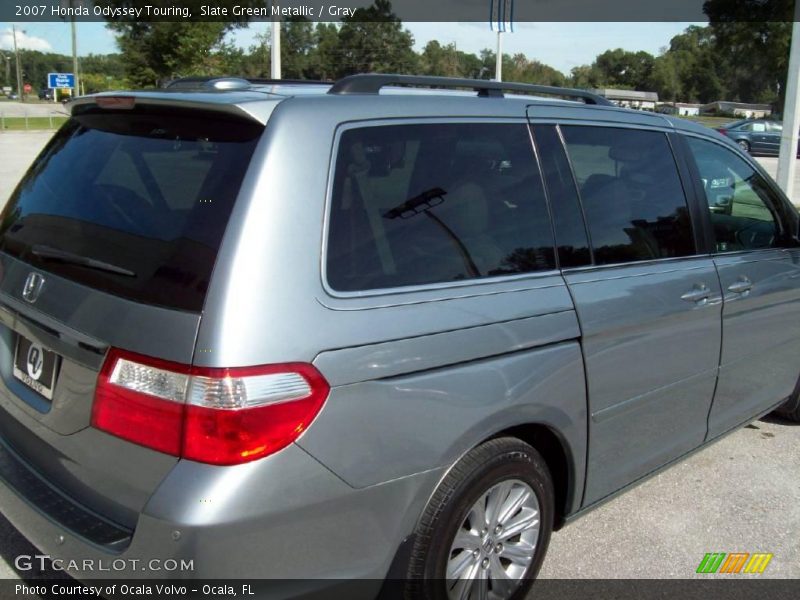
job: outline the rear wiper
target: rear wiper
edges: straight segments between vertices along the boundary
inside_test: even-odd
[[[35,256],[42,259],[58,261],[70,264],[83,266],[116,274],[132,277],[136,277],[136,273],[127,269],[99,260],[44,245],[37,244],[31,247],[31,253]]]
[[[468,273],[472,277],[481,277],[480,272],[469,251],[462,241],[451,228],[447,226],[441,218],[429,210],[444,202],[447,192],[442,188],[434,187],[408,200],[384,213],[383,217],[389,219],[401,218],[406,219],[418,214],[423,214],[436,224],[441,229],[456,248]]]
[[[389,219],[401,218],[405,219],[425,211],[438,205],[445,201],[444,196],[448,193],[443,189],[438,187],[434,187],[406,201],[384,213],[383,217]]]

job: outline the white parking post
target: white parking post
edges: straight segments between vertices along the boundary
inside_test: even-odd
[[[795,4],[795,12],[788,69],[781,139],[776,181],[792,202],[797,203],[793,197],[796,159],[798,142],[798,131],[800,127],[800,103],[798,81],[800,73],[800,13],[800,1]]]

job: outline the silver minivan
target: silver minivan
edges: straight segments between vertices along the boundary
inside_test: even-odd
[[[698,448],[778,407],[788,419],[800,420],[800,255],[797,212],[769,177],[728,138],[684,120],[618,108],[586,91],[518,84],[372,74],[352,76],[329,85],[198,78],[177,81],[165,90],[98,94],[71,102],[71,117],[36,159],[0,214],[0,511],[34,544],[75,577],[277,578],[302,582],[306,591],[356,579],[374,597],[387,578],[401,582],[407,597],[504,599],[524,596],[542,564],[552,531]],[[180,574],[151,566],[154,560],[190,565]],[[124,568],[97,573],[95,566],[113,561]]]

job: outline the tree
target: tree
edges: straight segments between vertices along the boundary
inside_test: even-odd
[[[245,21],[228,21],[224,22],[185,20],[175,22],[137,21],[132,17],[109,21],[106,26],[114,32],[126,65],[126,75],[133,85],[141,87],[157,86],[165,81],[179,76],[219,74],[225,66],[225,60],[229,53],[224,42],[225,34],[233,28],[244,25]],[[104,0],[104,3],[118,8],[123,7],[152,5],[151,0]],[[201,0],[181,0],[180,5],[188,7],[192,10],[193,19],[199,19]],[[217,4],[264,6],[264,0],[224,0]]]
[[[604,83],[611,87],[646,91],[649,87],[655,60],[652,55],[644,51],[632,52],[618,48],[613,50],[608,50],[597,56],[593,66],[597,69]]]
[[[387,0],[375,0],[374,4],[366,8],[357,9],[353,16],[345,18],[338,34],[338,77],[356,73],[373,72],[414,73],[417,69],[417,56],[413,49],[414,40],[412,34],[402,27],[401,21],[392,11],[391,3]]]
[[[496,54],[494,51],[485,48],[479,52],[480,68],[477,78],[482,79],[490,79],[495,76],[496,66]]]
[[[125,66],[123,58],[119,53],[113,53],[115,54],[101,55],[90,54],[80,59],[80,68],[83,73],[100,73],[105,76],[120,80],[124,78],[125,72]]]
[[[103,74],[102,72],[89,72],[83,71],[80,79],[82,86],[87,94],[95,93],[105,91],[122,90],[130,87],[126,79]]]
[[[657,92],[661,101],[679,101],[683,96],[683,89],[681,80],[679,76],[678,66],[674,56],[670,54],[665,50],[660,56],[655,59],[651,76],[651,84],[652,90]]]
[[[604,87],[606,83],[603,75],[595,65],[582,65],[571,69],[569,80],[571,86],[582,89],[596,89]]]
[[[420,57],[420,72],[426,75],[447,76],[458,77],[463,76],[460,66],[458,53],[454,43],[443,46],[437,41],[433,40],[426,45]]]
[[[44,53],[39,51],[29,50],[20,50],[20,60],[23,83],[30,83],[36,91],[47,87],[47,74],[50,72],[72,72],[72,62],[71,58],[63,55],[52,53]],[[14,63],[13,57],[11,63],[11,85],[16,89],[16,81]]]
[[[197,23],[193,22],[136,22],[118,21],[107,24],[109,28],[115,31],[117,43],[125,59],[127,76],[134,85],[141,87],[157,86],[165,81],[179,76],[212,74],[217,62],[210,59],[213,53],[220,50],[224,37],[230,26],[224,23],[210,22]]]
[[[312,68],[312,56],[316,45],[315,34],[312,23],[302,16],[297,18],[287,19],[281,24],[281,54],[282,76],[288,79],[302,79],[308,77]]]
[[[780,113],[783,105],[793,13],[793,4],[791,0],[708,0],[704,5],[717,50],[726,52],[726,78],[730,99],[751,102],[771,102]]]
[[[326,81],[335,78],[338,68],[336,64],[339,50],[338,29],[336,25],[332,23],[318,23],[314,32],[314,42],[315,46],[309,60],[309,77],[315,79]]]
[[[519,53],[511,57],[504,55],[503,62],[503,68],[504,78],[510,81],[563,87],[566,83],[566,77],[559,71],[537,60],[529,60],[523,53]]]
[[[706,103],[726,97],[725,74],[728,68],[725,50],[719,48],[710,27],[690,26],[682,33],[673,37],[668,48],[656,59],[651,79],[652,89],[658,93],[660,98],[673,101],[696,102]]]
[[[453,42],[444,46],[434,39],[428,43],[419,57],[419,72],[426,75],[472,78],[481,78],[483,63],[475,54],[459,51]]]

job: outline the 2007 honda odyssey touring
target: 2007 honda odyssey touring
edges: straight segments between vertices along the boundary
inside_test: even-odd
[[[552,530],[699,447],[781,405],[785,416],[800,420],[800,256],[797,212],[760,168],[723,135],[682,120],[616,108],[586,91],[496,82],[363,74],[325,85],[196,78],[176,81],[166,90],[94,95],[71,102],[72,117],[45,148],[6,203],[0,231],[0,511],[41,550],[62,560],[191,559],[195,570],[180,577],[303,579],[307,588],[330,586],[335,579],[372,581],[375,594],[386,577],[404,580],[409,597],[522,597],[542,564]],[[131,568],[113,576],[168,577]]]

